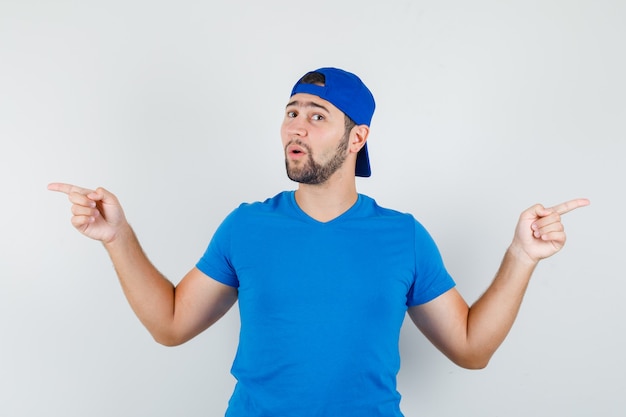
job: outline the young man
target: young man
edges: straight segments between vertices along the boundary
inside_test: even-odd
[[[226,416],[280,416],[401,416],[396,381],[400,361],[398,345],[400,329],[406,312],[431,342],[460,367],[483,368],[512,326],[534,268],[540,260],[558,252],[566,241],[560,215],[589,203],[586,199],[573,200],[548,209],[536,204],[521,214],[513,239],[492,284],[471,308],[464,302],[444,266],[436,246],[427,232],[412,216],[383,208],[356,190],[355,177],[371,175],[366,143],[375,104],[372,94],[356,75],[334,68],[322,68],[304,76],[295,84],[287,105],[281,131],[288,177],[299,183],[296,191],[284,192],[263,202],[241,205],[222,222],[202,258],[176,287],[158,272],[143,253],[116,197],[105,189],[90,190],[67,184],[52,183],[48,189],[68,194],[72,204],[72,224],[86,236],[102,241],[113,261],[126,297],[138,317],[160,344],[173,345],[184,343],[212,325],[239,299],[241,322],[240,344],[232,370],[237,382]]]

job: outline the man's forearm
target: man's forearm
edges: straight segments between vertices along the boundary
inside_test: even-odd
[[[468,317],[468,344],[473,346],[473,350],[478,351],[490,358],[509,332],[516,318],[529,282],[537,263],[531,261],[513,247],[509,247],[506,253],[494,280],[484,294],[471,306]]]
[[[168,332],[174,316],[174,301],[175,289],[172,283],[163,276],[152,264],[144,253],[136,236],[131,227],[127,224],[119,233],[112,242],[103,243],[113,263],[125,295],[131,307],[142,323],[152,335],[157,340]]]

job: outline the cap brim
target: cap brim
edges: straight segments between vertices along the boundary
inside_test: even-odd
[[[356,162],[355,175],[361,177],[371,177],[371,170],[368,153],[367,142],[362,149],[358,153]]]

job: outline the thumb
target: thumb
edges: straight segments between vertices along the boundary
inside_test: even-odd
[[[536,219],[548,216],[554,212],[554,210],[547,208],[540,204],[536,204],[536,205],[530,208],[529,210],[529,214]]]
[[[105,222],[112,226],[119,226],[125,222],[125,217],[123,209],[118,199],[114,194],[102,187],[98,187],[95,191],[91,192],[86,196],[94,202],[98,211]]]
[[[532,222],[546,215],[546,209],[540,204],[535,204],[522,212],[519,219],[520,224],[522,223],[526,224],[528,222]]]
[[[98,187],[95,191],[90,192],[87,196],[90,199],[101,203],[107,205],[119,205],[119,201],[114,194],[102,187]]]

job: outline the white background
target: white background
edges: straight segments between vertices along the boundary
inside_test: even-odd
[[[462,294],[472,303],[488,285],[509,242],[520,211],[539,201],[550,206],[572,198],[589,197],[593,204],[564,217],[570,240],[562,252],[539,265],[513,330],[486,370],[468,371],[456,367],[435,350],[407,319],[401,341],[403,363],[399,379],[403,410],[408,416],[623,416],[626,409],[624,271],[626,120],[626,2],[621,0],[573,1],[316,1],[74,1],[0,0],[0,412],[1,416],[222,416],[234,383],[228,371],[237,346],[238,320],[236,307],[214,327],[182,347],[166,348],[155,343],[128,308],[107,256],[99,243],[84,238],[70,226],[69,204],[63,195],[45,190],[51,181],[73,182],[88,187],[105,186],[118,195],[151,260],[175,283],[195,264],[222,218],[242,201],[260,200],[295,186],[285,176],[278,129],[291,86],[303,73],[321,66],[339,66],[359,74],[375,94],[378,106],[369,140],[373,178],[358,180],[359,190],[376,198],[379,204],[414,214],[433,234]]]

